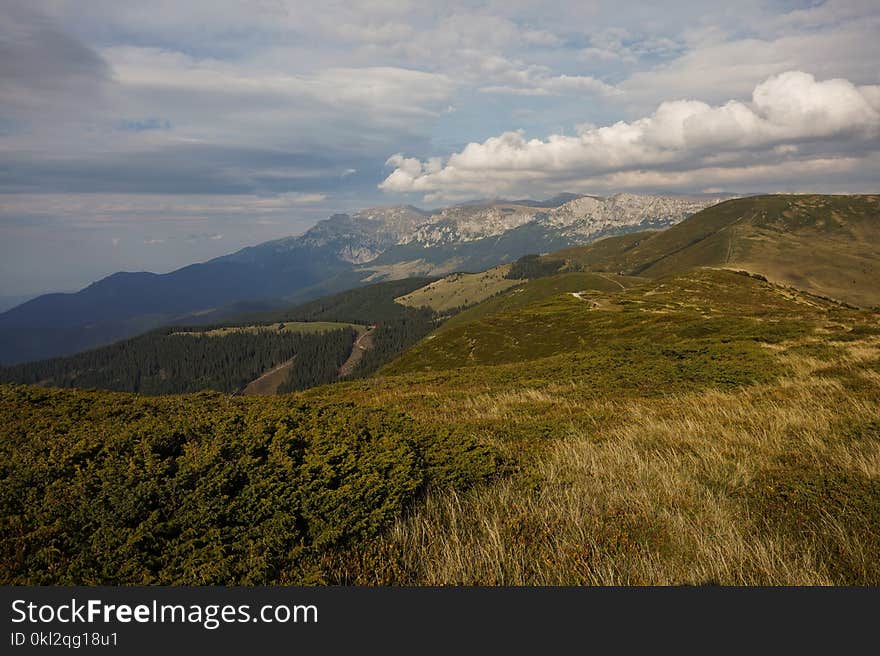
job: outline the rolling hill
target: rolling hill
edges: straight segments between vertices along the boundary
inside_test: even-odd
[[[394,299],[397,303],[411,307],[429,307],[436,312],[447,312],[471,305],[475,305],[490,297],[518,284],[522,284],[520,280],[507,278],[511,267],[508,263],[479,273],[454,273]]]
[[[515,310],[552,296],[588,290],[605,291],[613,291],[631,286],[644,280],[639,278],[587,272],[567,272],[559,274],[527,281],[520,281],[519,285],[506,290],[449,318],[438,330],[444,331],[490,316]]]
[[[567,353],[592,352],[621,345],[631,349],[663,342],[684,343],[693,340],[725,338],[728,343],[758,341],[773,343],[797,336],[807,330],[805,322],[819,311],[838,307],[836,303],[786,291],[768,283],[732,272],[703,269],[676,277],[669,277],[624,288],[609,289],[611,282],[594,274],[572,273],[534,281],[504,304],[505,297],[499,297],[490,312],[478,306],[473,313],[465,313],[386,367],[388,374],[519,363]]]
[[[561,250],[555,254],[589,270],[618,272],[649,277],[680,273],[699,266],[743,269],[766,276],[769,280],[862,306],[880,305],[880,203],[880,195],[838,196],[795,195],[791,196],[759,196],[730,200],[706,209],[662,232],[632,234],[606,239],[587,246]]]

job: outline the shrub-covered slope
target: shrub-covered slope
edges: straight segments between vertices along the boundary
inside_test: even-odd
[[[154,398],[112,393],[0,386],[0,414],[4,422],[0,453],[3,483],[0,499],[0,579],[4,584],[256,584],[309,581],[321,571],[320,562],[325,551],[376,536],[429,484],[465,486],[490,474],[495,467],[491,451],[449,431],[426,431],[400,413],[359,408],[349,404],[307,404],[291,399],[235,399],[215,394]]]

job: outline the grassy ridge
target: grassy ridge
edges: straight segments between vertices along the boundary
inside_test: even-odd
[[[508,312],[502,312],[456,325],[448,325],[434,337],[421,343],[385,369],[390,373],[521,362],[559,354],[588,352],[595,355],[614,345],[637,349],[658,344],[697,345],[707,340],[724,344],[740,342],[776,342],[802,334],[810,329],[807,317],[815,316],[817,304],[831,307],[831,303],[817,300],[805,305],[799,296],[790,295],[762,281],[728,272],[706,270],[678,278],[614,293],[588,291],[555,295]],[[573,278],[582,280],[583,274],[567,274],[559,284],[566,284]]]
[[[252,318],[258,323],[272,323],[282,321],[324,321],[366,324],[381,323],[409,316],[418,309],[405,307],[395,302],[395,298],[411,292],[433,282],[435,278],[413,277],[403,279],[379,283],[350,290],[315,300],[283,311],[261,315]]]
[[[491,315],[517,310],[539,300],[567,292],[577,292],[587,290],[612,291],[638,283],[643,281],[635,278],[604,274],[577,272],[571,272],[524,282],[514,288],[505,291],[451,317],[440,327],[440,331],[448,330]]]
[[[589,270],[620,272],[649,277],[659,277],[688,271],[696,267],[712,266],[744,269],[764,275],[773,281],[864,306],[880,306],[880,294],[876,282],[880,277],[880,257],[875,246],[880,240],[880,196],[797,196],[758,196],[727,201],[703,210],[685,221],[662,232],[637,234],[603,240],[589,246],[567,249],[554,254]]]
[[[395,299],[400,304],[412,307],[429,307],[433,310],[441,313],[471,305],[475,305],[502,291],[520,283],[520,281],[506,278],[511,265],[503,265],[480,273],[455,273]]]

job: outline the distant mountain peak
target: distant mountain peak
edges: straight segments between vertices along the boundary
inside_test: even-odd
[[[585,243],[605,234],[615,234],[636,229],[667,227],[718,201],[718,199],[620,193],[606,198],[565,192],[544,201],[522,200],[476,200],[430,211],[423,210],[411,205],[394,205],[365,208],[351,214],[337,213],[318,223],[301,236],[274,242],[283,250],[303,247],[332,249],[340,260],[359,265],[366,265],[394,246],[411,245],[428,248],[470,243],[501,236],[528,225],[549,237],[567,240],[573,245]]]

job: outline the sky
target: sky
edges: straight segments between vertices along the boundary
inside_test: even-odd
[[[331,213],[402,202],[431,207],[484,197],[548,197],[562,191],[607,195],[623,191],[649,193],[880,192],[880,6],[875,0],[846,2],[534,2],[518,0],[432,3],[400,1],[218,0],[0,0],[0,309],[30,294],[74,290],[117,270],[164,272],[273,238],[299,234]]]

